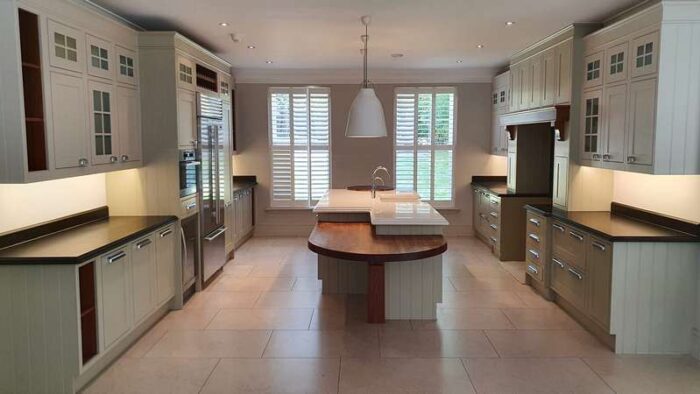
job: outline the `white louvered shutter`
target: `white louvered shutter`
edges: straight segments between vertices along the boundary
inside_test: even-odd
[[[453,152],[456,126],[455,115],[456,96],[454,88],[397,88],[395,92],[395,177],[397,190],[418,192],[424,201],[428,201],[438,207],[454,207],[453,186]]]
[[[270,138],[272,165],[272,175],[271,206],[276,207],[310,207],[330,188],[330,97],[329,90],[325,88],[271,88],[269,96]]]

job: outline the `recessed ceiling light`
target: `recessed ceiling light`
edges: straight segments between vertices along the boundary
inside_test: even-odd
[[[268,60],[264,63],[268,64],[272,64],[274,62],[272,60]]]
[[[507,26],[512,26],[516,23],[513,21],[508,21],[504,24]]]
[[[254,49],[257,48],[253,45],[248,45],[247,48],[250,49]]]
[[[456,63],[463,63],[463,60],[457,60]]]
[[[392,56],[390,57],[395,58],[401,58],[405,55],[402,53],[394,53],[390,55]]]
[[[220,22],[219,24],[221,27],[225,27],[228,26],[228,23],[224,22]]]
[[[476,46],[479,50],[480,49],[484,48],[484,45],[483,44],[479,44]]]

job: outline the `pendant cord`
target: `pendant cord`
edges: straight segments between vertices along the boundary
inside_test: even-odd
[[[363,38],[364,46],[364,54],[363,75],[363,87],[367,89],[369,85],[368,78],[367,70],[368,66],[368,55],[367,51],[368,33],[368,28],[366,24],[365,25],[365,34]]]

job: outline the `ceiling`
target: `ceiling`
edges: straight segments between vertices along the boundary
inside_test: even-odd
[[[210,49],[238,69],[279,71],[285,69],[360,69],[362,65],[360,36],[364,31],[359,17],[371,14],[372,22],[369,28],[369,65],[381,69],[442,69],[449,73],[459,69],[500,67],[506,64],[509,56],[521,49],[574,22],[590,22],[601,21],[619,11],[635,4],[640,0],[195,0],[91,0],[148,30],[177,30]],[[232,32],[242,39],[235,44],[230,37]],[[392,53],[403,53],[403,58],[391,58]],[[506,21],[515,21],[514,26],[506,27]],[[228,23],[224,28],[220,22]]]

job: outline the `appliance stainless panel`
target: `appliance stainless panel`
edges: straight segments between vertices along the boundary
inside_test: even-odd
[[[203,284],[206,285],[208,280],[226,263],[225,242],[225,233],[228,229],[223,226],[210,233],[203,237],[202,245],[203,265]]]
[[[224,193],[226,181],[225,170],[228,160],[223,142],[224,135],[223,104],[222,99],[198,92],[197,96],[198,110],[198,133],[199,141],[197,153],[201,163],[200,189],[200,217],[202,240],[202,283],[205,284],[214,273],[225,264],[225,243],[223,234],[226,230],[224,226]]]
[[[197,193],[198,189],[200,165],[201,164],[197,159],[197,155],[195,150],[187,149],[179,150],[179,170],[180,192],[180,198],[193,195]]]

